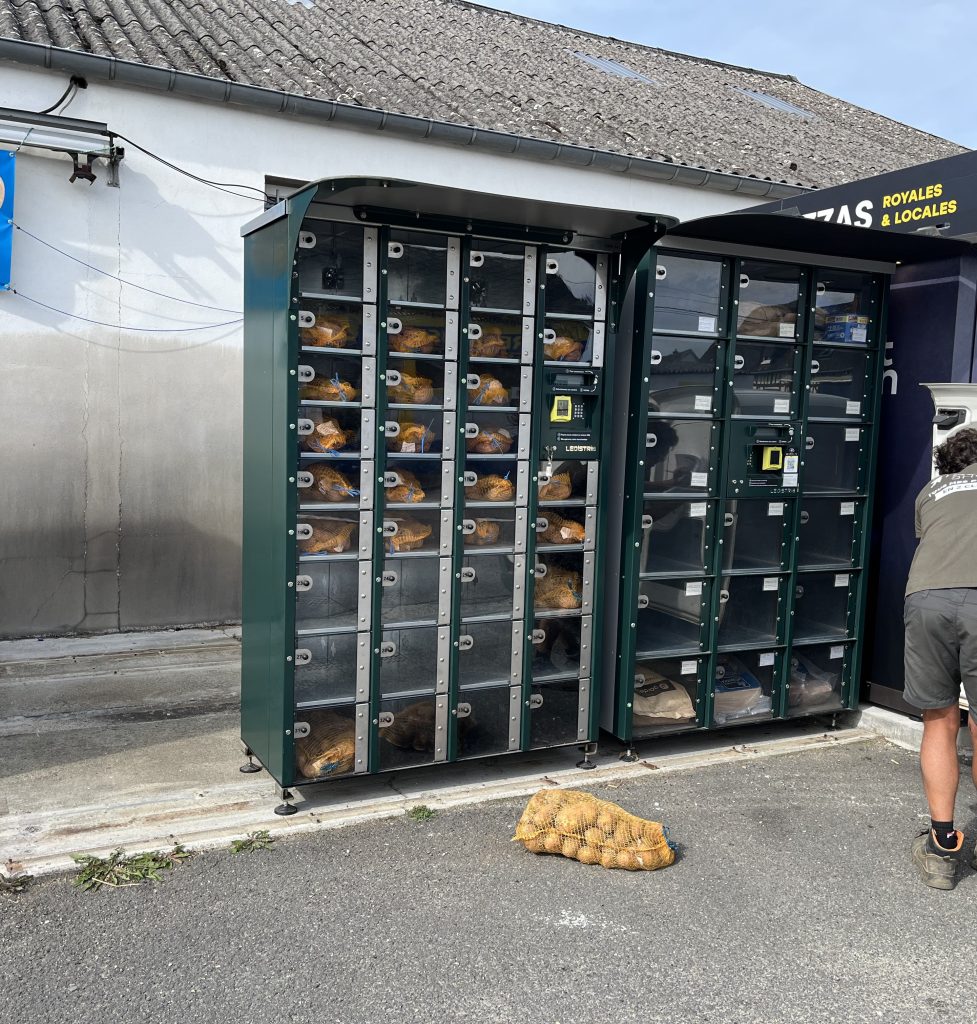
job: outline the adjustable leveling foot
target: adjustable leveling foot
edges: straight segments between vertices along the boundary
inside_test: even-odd
[[[281,816],[289,816],[297,813],[297,807],[291,802],[292,796],[291,792],[286,789],[280,789],[278,792],[283,802],[274,809],[275,814]]]
[[[620,760],[630,763],[636,762],[639,756],[637,752],[633,747],[629,746],[620,756]]]
[[[253,756],[250,751],[246,751],[248,759],[247,763],[240,766],[239,770],[241,773],[250,774],[262,771],[262,766],[258,764],[253,760]]]
[[[597,743],[590,743],[578,748],[584,755],[583,759],[575,764],[578,769],[591,770],[597,767],[596,763],[590,760],[591,755],[597,752]]]

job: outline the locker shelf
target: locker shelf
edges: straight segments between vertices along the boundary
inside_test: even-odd
[[[297,644],[294,691],[296,707],[350,702],[357,700],[357,680],[367,681],[371,658],[369,634],[353,632],[302,636]],[[307,663],[299,664],[299,651],[305,652]]]
[[[643,502],[642,509],[638,572],[643,576],[673,574],[682,576],[707,574],[712,558],[712,533],[716,502],[661,497]]]
[[[297,634],[316,632],[340,632],[370,629],[370,602],[373,586],[370,562],[347,560],[314,561],[300,558],[298,577],[296,583],[295,625]]]
[[[766,573],[783,571],[786,567],[788,516],[793,504],[782,500],[740,499],[724,503],[723,508],[721,541],[724,572],[739,573]]]

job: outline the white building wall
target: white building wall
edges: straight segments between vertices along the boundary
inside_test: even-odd
[[[96,162],[97,183],[69,182],[70,158],[25,148],[17,156],[14,253],[12,294],[0,294],[0,347],[4,352],[0,428],[0,637],[232,621],[239,616],[242,342],[241,323],[189,332],[174,330],[237,320],[242,307],[240,226],[260,212],[262,204],[201,185],[127,146],[119,189],[108,187],[104,161]],[[317,125],[92,82],[62,114],[102,122],[182,168],[209,179],[263,188],[266,177],[308,180],[343,175],[389,176],[551,201],[624,208],[688,219],[752,205],[750,198]],[[0,72],[6,105],[35,111],[48,106],[66,86],[65,75],[7,65]],[[107,274],[165,293],[215,308],[197,307],[128,287]],[[27,236],[25,230],[106,273],[88,269]]]

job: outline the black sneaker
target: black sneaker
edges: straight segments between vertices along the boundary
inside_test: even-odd
[[[963,833],[957,830],[958,838],[956,849],[945,850],[937,844],[931,832],[927,830],[919,835],[912,843],[911,857],[923,883],[935,889],[952,890],[957,882],[958,862],[963,843]]]

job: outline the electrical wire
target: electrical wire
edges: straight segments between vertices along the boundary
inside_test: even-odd
[[[241,310],[201,303],[165,293],[126,280],[117,275],[94,266],[46,241],[15,222],[10,221],[16,230],[21,232],[37,242],[65,257],[87,268],[117,281],[129,287],[171,300],[200,308],[216,311],[240,314]]]
[[[262,190],[256,187],[238,183],[228,183],[216,182],[199,176],[173,163],[117,132],[109,131],[114,138],[120,139],[151,158],[159,162],[165,166],[198,182],[215,188],[226,193],[243,199],[252,200],[251,196],[245,196],[231,190],[235,188],[243,189],[257,194],[263,202],[274,203],[275,199]]]
[[[232,326],[243,322],[244,317],[220,323],[208,324],[182,328],[168,327],[154,328],[112,323],[93,319],[74,314],[40,301],[12,287],[9,292],[34,304],[65,317],[95,325],[113,329],[138,333],[187,333]]]
[[[59,99],[55,103],[48,107],[34,113],[41,114],[47,114],[51,113],[59,107],[77,90],[78,86],[75,76],[71,76],[68,87]]]

